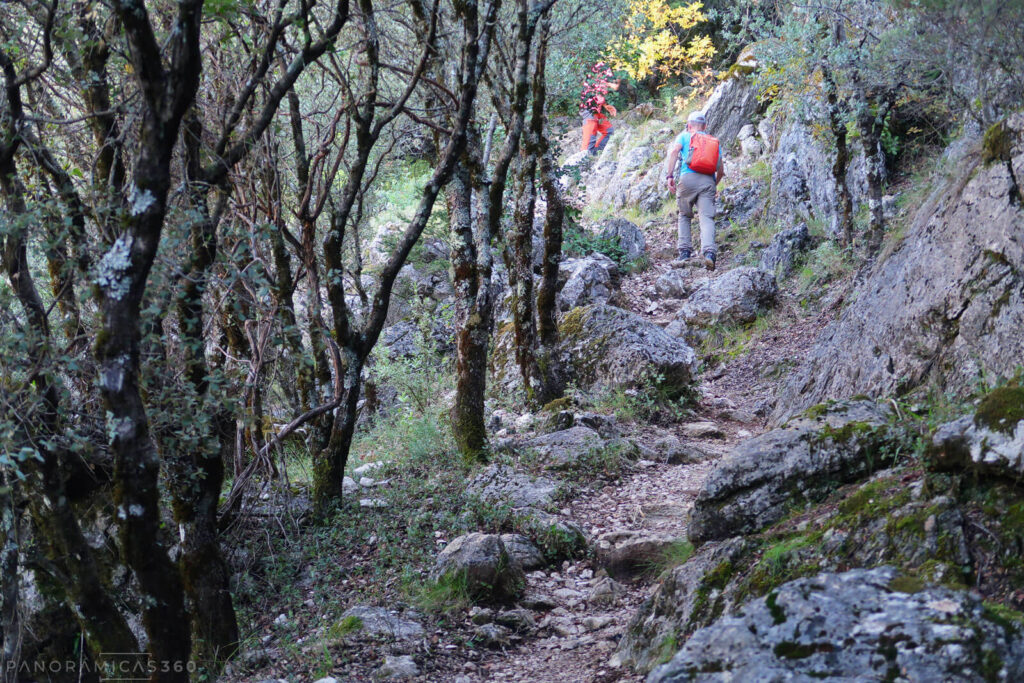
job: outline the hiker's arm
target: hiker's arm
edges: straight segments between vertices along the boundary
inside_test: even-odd
[[[723,158],[721,154],[719,154],[716,173],[716,186],[720,183],[722,179],[725,175],[724,168],[724,163]]]
[[[673,142],[669,148],[664,170],[664,174],[668,182],[669,188],[674,190],[675,181],[674,176],[674,171],[681,149],[681,144],[677,142]]]

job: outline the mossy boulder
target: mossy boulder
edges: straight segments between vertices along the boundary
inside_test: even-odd
[[[891,409],[886,405],[867,400],[834,403],[815,408],[783,427],[752,438],[740,444],[731,455],[723,459],[705,481],[696,499],[690,521],[689,538],[696,543],[758,531],[780,519],[794,508],[820,501],[842,484],[858,480],[883,467],[888,454],[894,453],[907,436],[890,423]]]
[[[933,436],[930,452],[932,462],[937,470],[957,471],[967,469],[984,474],[1010,478],[1019,481],[1024,475],[1024,388],[1017,386],[1008,386],[991,391],[979,404],[973,416],[965,416],[941,426]]]
[[[454,538],[439,554],[430,577],[435,582],[447,581],[463,585],[468,596],[475,601],[502,603],[512,601],[520,595],[525,587],[525,576],[519,564],[513,561],[499,535],[493,534],[472,533]]]

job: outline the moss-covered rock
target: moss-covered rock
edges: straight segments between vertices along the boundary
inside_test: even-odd
[[[723,459],[705,481],[698,495],[691,515],[689,536],[695,542],[726,538],[741,533],[755,532],[780,519],[791,509],[822,500],[840,484],[855,481],[883,467],[908,436],[890,423],[891,411],[888,405],[862,400],[835,403],[813,408],[800,418],[783,427],[750,439],[740,444],[729,457]]]

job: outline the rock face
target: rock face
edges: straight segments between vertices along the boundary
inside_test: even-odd
[[[514,599],[521,594],[526,582],[522,568],[511,559],[500,536],[492,534],[472,533],[454,538],[439,554],[431,574],[431,579],[437,581],[447,577],[453,580],[464,580],[466,590],[473,599],[488,602],[506,602]]]
[[[760,269],[774,274],[779,278],[783,278],[791,272],[797,255],[810,247],[811,241],[806,222],[782,231],[774,235],[770,243],[762,252],[759,265]]]
[[[981,401],[974,416],[966,416],[941,426],[933,436],[933,459],[938,467],[955,470],[970,469],[1019,481],[1024,475],[1024,388],[1014,386],[996,389]]]
[[[745,125],[750,124],[759,111],[758,90],[752,80],[740,73],[717,86],[705,106],[704,111],[706,118],[708,132],[718,138],[723,148],[728,147],[736,139]]]
[[[891,567],[820,575],[787,583],[765,597],[745,605],[740,616],[729,617],[696,632],[670,661],[648,675],[647,683],[667,683],[671,681],[740,681],[755,683],[816,680],[1013,681],[1024,679],[1024,640],[1020,627],[1006,623],[965,592],[933,587],[914,593],[903,593],[890,588],[898,574]]]
[[[628,220],[621,218],[613,218],[605,222],[602,226],[600,237],[606,240],[617,240],[619,246],[624,252],[626,261],[632,262],[644,255],[646,248],[646,236],[640,228]]]
[[[572,310],[563,317],[560,326],[563,349],[568,355],[572,368],[572,378],[580,388],[630,389],[648,389],[653,381],[670,395],[679,395],[689,387],[697,368],[697,357],[693,349],[680,339],[674,338],[657,325],[632,312],[606,305],[593,305]]]
[[[827,119],[822,107],[811,107],[800,113],[780,108],[770,128],[779,135],[772,146],[774,150],[769,159],[772,181],[770,192],[769,210],[776,219],[785,224],[812,219],[822,220],[830,237],[839,235],[838,195],[837,184],[833,171],[835,153],[815,130],[821,126],[828,126]],[[852,140],[849,149],[850,157],[845,180],[856,208],[867,196],[866,163],[865,154],[858,140]]]
[[[855,481],[882,466],[882,450],[899,442],[901,434],[888,426],[889,409],[869,401],[852,401],[821,407],[783,427],[752,438],[738,445],[732,454],[722,459],[706,480],[697,496],[691,515],[689,537],[695,542],[727,538],[738,534],[754,532],[780,519],[792,505],[822,500],[838,483]]]
[[[1008,378],[1014,374],[1024,351],[1024,242],[1020,238],[1020,226],[1024,224],[1024,206],[1020,188],[1024,186],[1024,114],[1014,114],[1005,125],[1009,148],[1005,158],[984,166],[976,149],[957,162],[958,176],[938,184],[930,198],[920,207],[904,240],[889,257],[881,260],[857,289],[840,318],[823,332],[803,364],[793,373],[781,393],[772,421],[776,424],[807,406],[829,399],[862,394],[879,396],[902,393],[928,382],[942,391],[963,395],[974,389],[976,377]]]
[[[774,274],[752,267],[741,267],[730,270],[720,277],[702,279],[679,310],[673,323],[667,328],[670,333],[686,336],[691,343],[699,339],[700,334],[697,330],[719,324],[740,324],[753,322],[761,312],[772,306],[778,291]]]
[[[566,259],[559,266],[558,303],[559,310],[564,312],[576,307],[597,303],[608,303],[618,294],[621,281],[620,273],[615,262],[603,254],[595,252],[584,258]]]

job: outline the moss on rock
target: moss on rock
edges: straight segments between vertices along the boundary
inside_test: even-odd
[[[999,432],[1010,434],[1014,433],[1017,424],[1024,419],[1024,387],[1018,386],[1006,386],[992,391],[981,401],[976,410],[974,418],[975,425]]]

